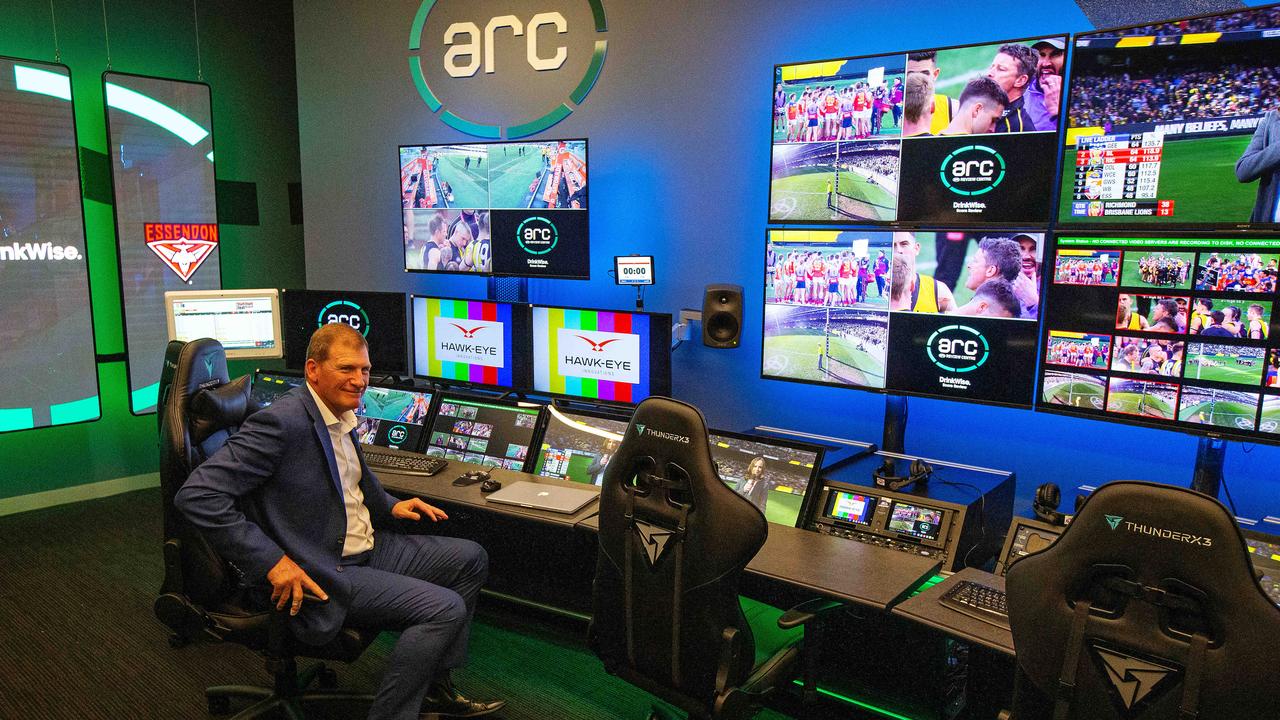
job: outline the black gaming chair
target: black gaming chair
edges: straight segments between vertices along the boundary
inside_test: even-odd
[[[600,499],[599,544],[589,641],[606,670],[698,717],[747,718],[766,692],[789,677],[800,648],[793,636],[775,648],[759,648],[738,599],[740,573],[766,540],[767,521],[755,506],[720,480],[713,465],[704,418],[695,407],[667,398],[650,398],[638,405],[621,444],[606,469]],[[837,604],[821,603],[794,608],[777,621],[785,630],[803,625]],[[805,642],[815,643],[815,622]],[[813,677],[806,677],[806,688],[813,693]]]
[[[293,638],[287,613],[251,606],[238,569],[221,558],[173,504],[173,498],[192,470],[221,447],[247,416],[258,409],[250,398],[250,375],[229,383],[224,349],[216,340],[202,339],[186,343],[177,354],[162,415],[160,434],[160,476],[164,513],[164,554],[165,572],[161,592],[154,605],[155,615],[174,632],[169,641],[176,649],[194,640],[223,641],[244,645],[265,655],[267,671],[274,676],[274,687],[218,686],[205,690],[211,714],[228,713],[231,698],[240,697],[259,700],[234,717],[249,719],[282,713],[290,719],[302,718],[301,705],[319,701],[353,704],[371,702],[372,697],[332,690],[306,692],[307,686],[318,677],[322,685],[331,688],[337,682],[333,671],[320,664],[299,675],[295,656],[351,662],[357,659],[377,633],[345,629],[326,646],[306,646]]]
[[[1048,549],[1013,562],[1007,574],[1007,600],[1017,659],[1013,720],[1217,720],[1276,717],[1280,707],[1280,685],[1273,679],[1280,664],[1280,612],[1264,594],[1255,577],[1244,540],[1231,514],[1215,499],[1186,489],[1126,480],[1101,487],[1087,500],[1061,538]]]

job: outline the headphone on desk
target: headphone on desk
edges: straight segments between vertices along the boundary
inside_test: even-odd
[[[1032,506],[1033,512],[1037,518],[1051,524],[1060,526],[1066,524],[1066,516],[1058,511],[1061,501],[1061,491],[1055,483],[1050,482],[1041,485],[1037,488],[1035,497]]]
[[[900,490],[914,483],[927,483],[933,471],[932,467],[925,461],[919,458],[913,459],[905,476],[895,475],[894,460],[886,457],[883,464],[873,470],[873,478],[876,486],[894,491]]]

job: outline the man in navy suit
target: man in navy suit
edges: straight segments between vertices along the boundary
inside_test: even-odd
[[[196,469],[176,495],[175,505],[197,526],[219,553],[237,566],[265,597],[267,583],[276,608],[290,607],[293,630],[300,640],[317,645],[330,641],[344,625],[401,631],[368,718],[372,720],[416,720],[422,712],[454,717],[475,717],[499,710],[505,703],[472,700],[460,695],[449,680],[449,670],[465,663],[471,618],[489,566],[486,552],[475,542],[445,537],[391,533],[392,520],[447,519],[445,512],[417,498],[399,501],[385,491],[363,460],[352,433],[357,423],[354,413],[369,381],[370,365],[366,340],[348,325],[330,324],[314,332],[307,350],[306,383],[250,417],[219,451]],[[312,593],[327,603],[304,603],[304,593]]]

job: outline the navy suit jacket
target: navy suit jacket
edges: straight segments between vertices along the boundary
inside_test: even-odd
[[[1260,181],[1255,203],[1250,219],[1250,223],[1272,223],[1275,214],[1277,190],[1280,185],[1280,113],[1272,109],[1264,117],[1255,131],[1248,146],[1236,164],[1236,176],[1241,183]]]
[[[329,603],[305,603],[291,624],[298,639],[313,645],[325,644],[340,631],[350,604],[350,587],[339,570],[347,523],[341,485],[331,439],[314,398],[305,384],[278,398],[271,406],[251,415],[225,445],[195,470],[176,494],[175,504],[223,557],[240,568],[250,586],[266,587],[266,574],[287,553],[328,595]],[[390,510],[397,500],[386,492],[365,463],[353,436],[362,471],[360,485],[375,531],[394,525]]]

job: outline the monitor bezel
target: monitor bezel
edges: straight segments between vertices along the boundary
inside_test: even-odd
[[[401,320],[404,325],[404,329],[400,339],[402,351],[399,367],[381,367],[375,364],[373,370],[378,375],[408,375],[410,367],[408,360],[410,350],[409,307],[407,303],[408,294],[403,292],[352,290],[314,290],[306,288],[282,288],[280,292],[281,318],[281,330],[287,336],[283,338],[285,366],[289,366],[288,362],[290,351],[287,337],[288,327],[285,315],[288,311],[288,300],[290,296],[297,298],[306,294],[315,296],[324,295],[332,296],[349,295],[384,296],[389,300],[393,297],[399,296],[401,305]],[[300,352],[304,365],[306,350],[305,346]]]
[[[538,412],[534,427],[531,432],[529,450],[519,472],[530,473],[529,469],[536,460],[537,454],[532,450],[539,449],[546,422],[548,403],[541,403],[528,400],[513,399],[505,397],[489,397],[462,392],[443,390],[436,393],[432,410],[432,425],[424,435],[423,453],[430,446],[429,437],[439,416],[440,406],[448,400],[457,400],[476,403],[526,409],[537,408]]]
[[[912,53],[929,51],[938,52],[1001,44],[1018,43],[1062,37],[1065,46],[1064,78],[1069,77],[1071,54],[1074,45],[1072,32],[1060,32],[1018,38],[1002,39],[936,47],[919,48],[883,53],[871,53],[773,64],[769,85],[770,89],[775,86],[779,67],[813,64],[843,60],[860,60],[879,57],[900,56],[905,57]],[[771,128],[766,170],[768,180],[768,193],[764,225],[791,228],[810,226],[827,229],[850,226],[902,230],[937,227],[937,221],[879,221],[862,218],[826,221],[818,220],[789,221],[772,219],[772,163],[774,143]],[[1049,227],[1056,216],[1056,208],[1051,200],[1047,215],[1038,226],[1035,221],[998,222],[992,221],[948,222],[947,227],[955,230],[982,229],[1015,230],[1030,227]],[[1055,159],[1055,173],[1061,176],[1063,157],[1063,139],[1065,128],[1066,93],[1061,98],[1056,134],[1059,139]],[[766,117],[773,118],[772,93],[768,96],[770,104]],[[1051,182],[1051,192],[1060,192],[1060,186]],[[899,170],[901,170],[901,149],[899,155]]]
[[[781,447],[797,451],[815,452],[815,459],[794,527],[801,528],[806,527],[814,506],[823,487],[822,476],[823,464],[825,457],[826,447],[820,445],[771,436],[714,429],[709,427],[707,431],[709,444],[713,442],[712,435],[739,440]]]
[[[523,391],[532,387],[532,378],[521,377],[518,369],[517,355],[522,346],[515,336],[516,311],[524,312],[531,325],[531,303],[511,302],[495,300],[409,293],[407,306],[408,320],[406,328],[409,350],[409,364],[408,373],[414,378],[440,386],[441,391],[453,388],[464,389]],[[511,351],[512,377],[512,385],[493,385],[433,376],[419,373],[416,360],[417,337],[414,324],[414,303],[416,299],[426,299],[503,304],[512,307],[512,331],[513,339]],[[525,375],[531,375],[532,369],[531,348],[525,353],[523,370]],[[521,383],[528,379],[528,388]]]
[[[282,326],[280,291],[276,288],[264,289],[174,290],[164,292],[164,306],[169,340],[174,340],[176,331],[176,318],[174,312],[174,302],[186,300],[210,300],[248,298],[257,299],[265,297],[270,300],[273,332],[276,341],[275,348],[261,350],[224,348],[227,360],[252,359],[279,359],[283,357],[284,345]]]
[[[669,313],[653,312],[641,310],[623,310],[595,307],[580,307],[531,303],[529,307],[530,317],[530,354],[528,391],[534,395],[588,403],[606,407],[625,408],[633,408],[648,397],[670,396],[672,392],[672,371],[670,339],[673,316]],[[644,315],[654,319],[665,319],[661,325],[667,339],[665,345],[667,386],[660,388],[651,388],[651,392],[644,398],[629,402],[609,400],[540,390],[535,387],[537,357],[533,350],[533,313],[535,308],[581,311],[621,313],[633,315]],[[652,355],[655,338],[650,337],[650,357]]]
[[[1073,33],[1070,38],[1071,46],[1068,61],[1067,86],[1063,96],[1064,105],[1060,115],[1060,139],[1058,173],[1059,181],[1054,201],[1053,218],[1055,234],[1086,235],[1101,231],[1150,232],[1157,234],[1218,230],[1231,232],[1264,234],[1280,232],[1280,223],[1183,222],[1174,226],[1154,225],[1150,223],[1100,222],[1081,223],[1062,213],[1062,193],[1066,178],[1067,152],[1076,148],[1067,144],[1071,103],[1078,82],[1073,68],[1078,41],[1104,37],[1110,33],[1171,23],[1237,14],[1242,12],[1280,8],[1280,2],[1264,5],[1243,7],[1228,11],[1218,11],[1148,22],[1105,28],[1084,33]]]

